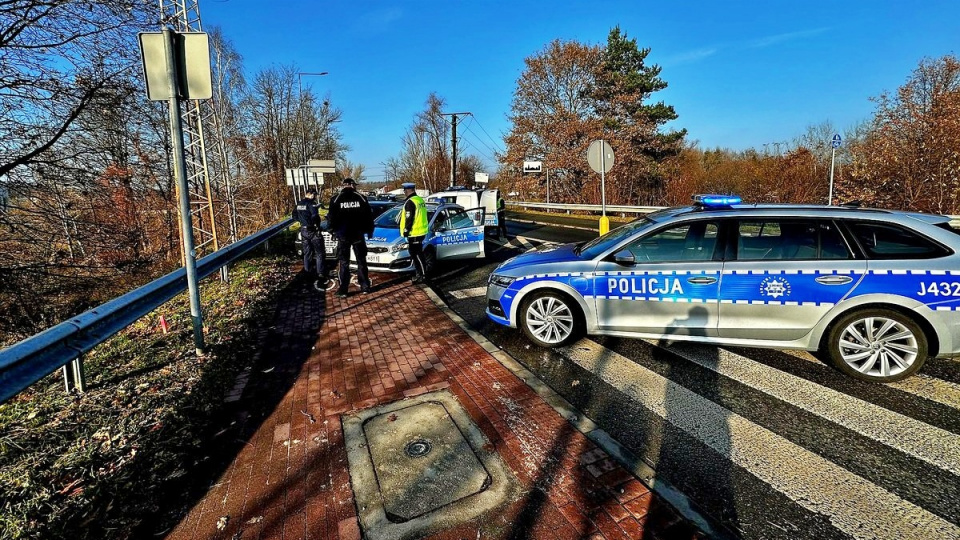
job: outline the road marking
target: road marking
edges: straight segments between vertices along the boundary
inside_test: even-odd
[[[788,497],[796,504],[811,512],[828,516],[833,526],[855,538],[898,538],[905,539],[960,538],[960,528],[778,435],[588,339],[584,339],[562,350],[569,360],[586,369],[665,420],[692,436]]]
[[[903,380],[891,383],[885,383],[885,385],[953,409],[960,409],[960,384],[947,381],[926,375],[921,372]],[[782,352],[817,365],[824,370],[831,369],[825,365],[806,351],[784,350]]]
[[[486,295],[487,288],[485,287],[477,287],[465,289],[450,291],[451,296],[457,299],[465,299],[484,296]]]
[[[921,373],[906,379],[892,383],[887,384],[897,389],[954,409],[960,409],[960,385],[925,375]]]
[[[825,419],[954,474],[960,475],[960,436],[895,412],[768,366],[724,349],[686,344],[674,344],[666,349],[689,361]]]

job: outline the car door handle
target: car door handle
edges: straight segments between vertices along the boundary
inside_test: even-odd
[[[853,281],[853,278],[849,276],[833,275],[829,276],[823,276],[815,278],[816,282],[826,285],[840,285],[847,284]]]
[[[691,277],[693,278],[688,278],[688,282],[692,284],[712,284],[717,282],[717,278],[709,277]]]

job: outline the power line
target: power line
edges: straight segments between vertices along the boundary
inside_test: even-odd
[[[494,154],[497,154],[497,149],[491,147],[478,136],[472,129],[472,123],[465,126],[465,130],[473,134],[477,141],[484,145],[488,149]]]
[[[505,152],[496,140],[491,137],[487,131],[483,127],[476,118],[474,115],[473,118],[481,129],[487,136],[497,147],[501,153],[505,153]]]

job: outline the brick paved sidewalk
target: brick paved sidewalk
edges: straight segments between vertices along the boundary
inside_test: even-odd
[[[168,537],[173,540],[218,538],[269,539],[327,538],[348,540],[361,538],[347,464],[340,414],[447,388],[459,400],[524,488],[522,498],[481,518],[437,534],[430,538],[597,538],[692,539],[701,535],[562,417],[522,381],[475,342],[432,302],[424,291],[405,282],[386,282],[369,295],[352,294],[345,300],[313,292],[305,279],[293,280],[271,326],[265,325],[260,357],[236,406],[246,443],[202,499],[194,505]]]

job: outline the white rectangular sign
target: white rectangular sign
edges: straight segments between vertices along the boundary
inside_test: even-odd
[[[489,175],[486,173],[479,172],[475,172],[475,183],[488,183],[489,179]]]
[[[542,161],[523,161],[523,173],[538,173],[542,172]]]
[[[335,173],[335,160],[320,160],[312,159],[308,161],[307,168],[314,172],[321,173]]]
[[[195,32],[184,33],[174,32],[172,38],[174,42],[174,53],[175,69],[177,73],[179,98],[195,100],[212,98],[212,77],[208,34]],[[140,49],[148,100],[165,100],[171,98],[169,87],[170,83],[167,70],[166,41],[162,32],[139,33]]]

